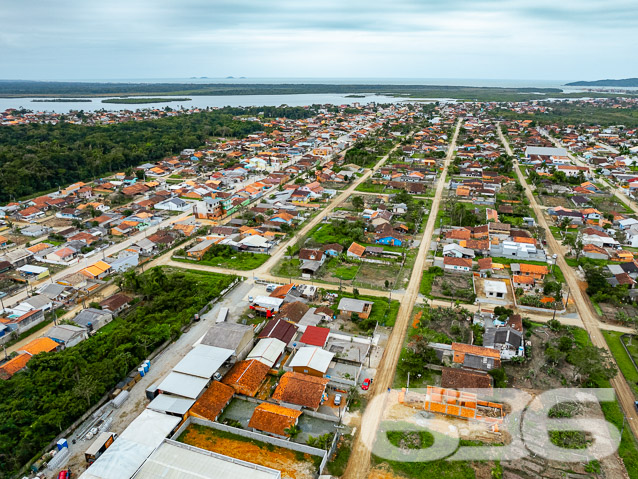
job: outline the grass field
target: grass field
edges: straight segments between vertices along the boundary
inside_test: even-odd
[[[621,439],[621,443],[618,452],[624,463],[628,473],[631,478],[638,478],[638,444],[629,427],[625,427]],[[602,402],[601,407],[606,420],[615,425],[619,430],[623,429],[625,417],[618,401],[612,402]],[[585,329],[575,328],[572,331],[576,343],[581,346],[591,344],[591,341]],[[592,387],[605,388],[610,388],[611,384],[607,381],[599,381]],[[612,349],[612,353],[616,359],[615,354]]]
[[[630,386],[636,397],[638,397],[638,371],[634,366],[622,345],[622,333],[614,331],[603,331],[603,334],[608,345],[620,370]],[[632,344],[632,349],[635,349],[638,342],[635,338]],[[634,360],[638,360],[638,357],[634,357]]]
[[[260,266],[267,261],[271,256],[267,254],[243,253],[238,252],[231,257],[216,256],[208,259],[199,261],[186,259],[172,258],[176,261],[187,263],[197,264],[225,268],[245,271],[254,269]]]

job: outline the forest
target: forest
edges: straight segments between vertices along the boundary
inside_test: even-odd
[[[153,162],[178,153],[185,148],[199,147],[211,136],[241,137],[261,129],[260,123],[235,120],[232,113],[221,110],[141,122],[127,122],[102,126],[85,126],[61,122],[57,124],[35,124],[0,127],[0,203],[36,194],[79,181],[93,180],[103,175],[147,162]]]
[[[16,374],[9,380],[0,382],[0,478],[10,477],[31,460],[59,434],[67,428],[164,342],[178,337],[183,326],[189,323],[198,311],[233,281],[234,277],[219,274],[196,272],[172,272],[156,267],[139,276],[132,270],[118,279],[122,289],[140,300],[128,314],[115,319],[88,339],[71,348],[56,352],[38,354],[29,361],[27,370]]]

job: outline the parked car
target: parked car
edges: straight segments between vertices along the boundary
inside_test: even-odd
[[[368,390],[370,386],[371,382],[372,381],[368,378],[366,378],[363,382],[361,386],[362,390]]]
[[[268,284],[266,288],[266,292],[273,292],[277,287],[277,285],[273,284]]]
[[[254,300],[253,296],[248,296],[248,302],[251,303],[254,301]]]
[[[336,394],[334,398],[334,404],[335,406],[339,406],[341,404],[342,400],[342,395],[340,394]]]
[[[213,380],[217,381],[221,381],[222,380],[222,376],[219,372],[215,372],[213,376]]]

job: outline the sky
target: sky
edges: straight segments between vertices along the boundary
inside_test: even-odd
[[[467,78],[546,80],[586,80],[637,77],[638,25],[638,0],[204,0],[25,0],[0,2],[0,78],[39,80],[97,80],[244,76],[251,78]]]

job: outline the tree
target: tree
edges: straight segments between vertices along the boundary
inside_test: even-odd
[[[301,426],[295,425],[289,427],[284,429],[284,432],[292,439],[296,438],[302,431],[300,427]]]
[[[616,367],[607,351],[592,345],[584,345],[569,352],[568,361],[575,366],[577,374],[581,376],[581,383],[595,383],[601,380],[608,380],[614,377],[617,373]]]
[[[354,196],[352,200],[352,205],[358,210],[362,210],[364,207],[364,201],[362,197],[360,196]]]

